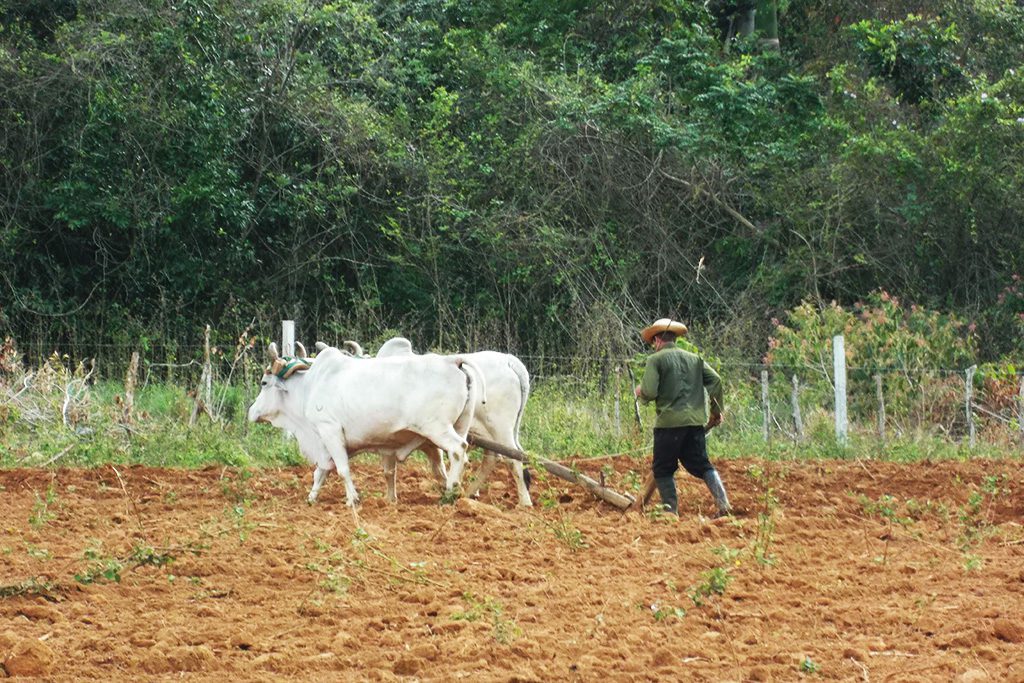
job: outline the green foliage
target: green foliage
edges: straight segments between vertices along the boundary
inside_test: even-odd
[[[967,79],[959,64],[959,56],[955,50],[960,41],[955,25],[942,25],[938,20],[911,14],[901,21],[884,22],[877,20],[863,20],[847,28],[874,74],[889,80],[898,94],[912,103],[952,94],[964,84]]]
[[[513,620],[504,616],[504,608],[501,603],[489,597],[485,597],[481,600],[470,593],[464,593],[462,597],[467,606],[467,610],[453,613],[450,618],[456,621],[462,620],[472,622],[487,619],[492,625],[492,635],[499,644],[506,644],[510,643],[522,635],[522,631]]]
[[[690,597],[694,605],[698,607],[705,605],[710,597],[723,595],[732,579],[729,569],[725,567],[715,567],[702,573],[700,582],[693,587],[690,593]]]
[[[894,414],[911,415],[916,421],[936,424],[959,420],[957,408],[962,397],[954,372],[975,363],[977,348],[972,326],[967,326],[956,317],[914,305],[906,306],[885,291],[876,291],[851,311],[834,303],[821,307],[805,302],[788,313],[786,323],[777,322],[765,361],[790,375],[795,373],[806,380],[810,396],[822,402],[832,388],[819,380],[832,374],[832,340],[835,335],[844,334],[851,412],[864,416],[872,415],[877,407],[874,376],[879,373],[883,378],[886,409]]]
[[[104,378],[119,376],[132,349],[156,363],[188,364],[207,322],[223,333],[213,344],[231,348],[235,331],[255,320],[263,337],[280,318],[298,319],[307,330],[368,341],[396,329],[424,348],[496,347],[543,355],[631,356],[636,350],[635,327],[652,314],[676,314],[711,330],[711,348],[749,358],[758,352],[769,318],[809,297],[847,307],[878,287],[978,324],[982,361],[1022,352],[1015,300],[989,306],[1022,269],[1018,231],[1024,217],[1024,170],[1005,161],[1024,156],[1023,75],[1024,9],[1011,2],[941,2],[921,17],[915,5],[808,0],[776,3],[783,50],[761,50],[753,39],[722,46],[716,17],[701,3],[482,2],[478,0],[321,4],[298,0],[184,0],[172,6],[33,2],[0,4],[0,273],[0,333],[22,341],[36,362],[57,347],[77,358],[96,357]],[[225,415],[244,409],[244,392],[219,396]],[[217,459],[244,466],[247,452],[217,449]],[[105,435],[75,452],[116,452]],[[188,461],[211,444],[181,443]]]

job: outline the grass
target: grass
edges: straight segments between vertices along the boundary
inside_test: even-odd
[[[164,467],[200,467],[212,464],[241,468],[305,464],[294,440],[284,438],[278,428],[246,422],[246,408],[258,391],[256,381],[214,385],[213,393],[217,419],[212,422],[204,413],[190,426],[194,401],[185,385],[148,382],[136,390],[132,419],[125,421],[122,383],[102,380],[79,390],[67,401],[66,385],[75,380],[70,371],[49,368],[49,381],[19,393],[21,378],[0,379],[0,467],[80,466],[91,467],[106,464],[141,464]],[[804,438],[797,439],[785,429],[783,415],[773,427],[770,444],[763,440],[759,407],[738,384],[727,398],[726,423],[709,434],[709,449],[714,458],[761,457],[771,460],[836,459],[868,458],[898,462],[985,457],[1016,457],[1019,452],[1015,443],[999,439],[988,443],[981,437],[976,448],[970,451],[957,436],[952,438],[938,430],[910,432],[880,442],[870,421],[851,424],[849,442],[843,445],[836,442],[831,414],[821,409],[806,409]],[[600,391],[596,382],[573,378],[535,381],[522,426],[521,440],[530,453],[557,460],[623,454],[636,460],[638,468],[649,457],[654,413],[652,407],[642,407],[643,430],[635,424],[632,395],[625,386]],[[619,482],[635,491],[639,481]]]

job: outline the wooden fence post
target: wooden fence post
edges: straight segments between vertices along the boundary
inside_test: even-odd
[[[976,432],[973,407],[973,379],[977,369],[977,365],[973,365],[965,370],[966,377],[965,384],[965,409],[968,426],[968,440],[969,448],[974,449],[976,442]]]
[[[132,421],[134,405],[134,395],[139,363],[139,352],[133,351],[131,355],[125,381],[124,401],[123,412],[123,423],[128,424]]]
[[[204,363],[200,381],[195,393],[195,400],[189,423],[190,427],[195,424],[200,412],[204,412],[212,421],[214,417],[212,410],[212,371],[210,341],[210,324],[205,327],[204,344]]]
[[[770,440],[770,426],[771,414],[769,400],[768,370],[761,370],[761,393],[763,424],[763,438],[766,443]]]
[[[883,386],[883,382],[881,374],[875,374],[874,377],[876,388],[876,396],[878,404],[877,427],[880,440],[884,443],[886,436],[885,429],[886,418],[884,397]]]
[[[795,373],[792,377],[792,384],[791,403],[795,432],[798,440],[802,440],[804,435],[802,418],[800,409],[799,396],[799,379]]]
[[[834,381],[835,401],[835,429],[837,442],[844,447],[847,443],[848,425],[846,388],[847,384],[845,356],[845,347],[843,335],[835,335],[833,340]]]
[[[615,369],[616,381],[616,386],[614,404],[614,421],[617,436],[621,436],[621,416],[620,403],[622,391],[621,365],[616,365]]]

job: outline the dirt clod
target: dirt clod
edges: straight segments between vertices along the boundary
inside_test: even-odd
[[[1004,641],[1015,644],[1024,642],[1024,623],[1018,620],[1013,620],[1005,618],[995,619],[993,627],[993,632],[996,637]]]

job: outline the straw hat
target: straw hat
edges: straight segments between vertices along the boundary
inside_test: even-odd
[[[666,318],[662,318],[642,330],[640,334],[644,341],[649,344],[655,335],[665,332],[670,332],[674,333],[678,336],[682,336],[686,334],[689,329],[683,323]]]

